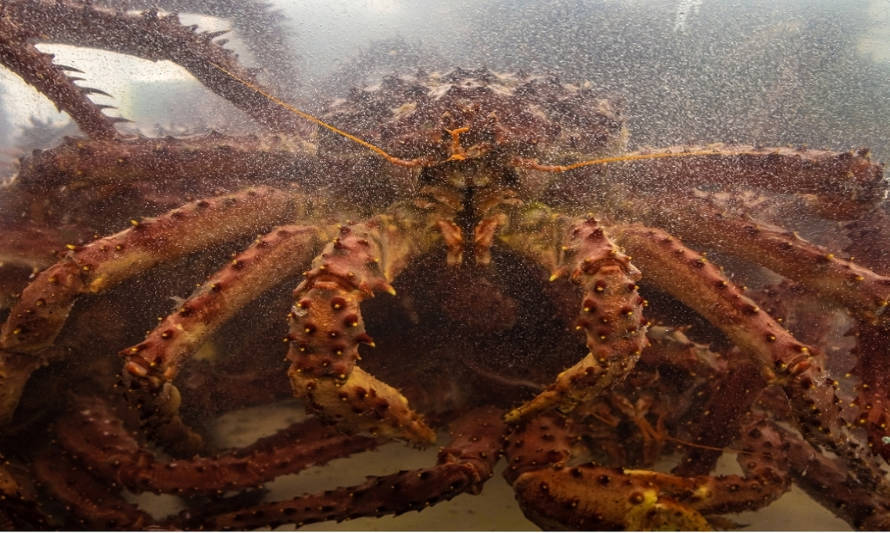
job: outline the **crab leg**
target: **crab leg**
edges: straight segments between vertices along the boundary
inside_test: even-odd
[[[193,360],[183,371],[178,380],[177,387],[188,400],[188,405],[193,411],[209,417],[240,409],[277,403],[292,398],[292,391],[285,372],[274,366],[258,365],[251,359],[234,356],[223,361]]]
[[[44,530],[48,528],[47,517],[42,511],[38,502],[36,490],[31,481],[24,475],[26,468],[12,463],[0,454],[0,507],[0,528],[7,531],[20,530]]]
[[[125,428],[123,423],[106,403],[95,398],[78,398],[73,414],[60,420],[57,425],[57,434],[61,446],[99,475],[135,492],[147,491],[184,493],[211,492],[253,487],[282,475],[295,473],[311,465],[324,464],[331,460],[374,448],[379,442],[367,437],[343,435],[315,420],[293,424],[271,436],[261,439],[251,446],[212,457],[196,457],[186,460],[165,461],[140,445]]]
[[[827,446],[846,460],[866,484],[889,492],[883,476],[866,449],[858,444],[839,408],[840,400],[834,390],[839,386],[820,365],[811,348],[799,342],[748,298],[716,267],[663,231],[636,225],[615,227],[616,238],[646,270],[649,281],[687,305],[723,331],[726,336],[760,363],[765,372],[774,373],[774,377],[785,389],[807,438]]]
[[[658,200],[659,224],[682,237],[756,262],[811,289],[823,298],[846,306],[858,316],[868,321],[882,316],[890,303],[890,279],[845,259],[839,258],[824,248],[807,242],[795,233],[770,225],[726,213],[708,199],[690,200],[675,194]],[[634,206],[643,208],[642,202],[633,202]]]
[[[62,327],[78,295],[101,292],[158,264],[214,244],[248,234],[269,223],[287,216],[293,207],[293,196],[282,191],[265,187],[257,187],[229,195],[193,202],[159,217],[140,221],[132,220],[132,227],[74,250],[67,257],[39,274],[36,280],[23,291],[22,297],[3,326],[0,344],[7,350],[32,353],[51,345]]]
[[[856,220],[845,225],[845,229],[851,241],[845,250],[876,271],[885,275],[890,275],[890,238],[886,230],[890,225],[890,206],[885,202]]]
[[[434,434],[411,408],[399,391],[362,370],[356,363],[360,358],[358,343],[374,344],[365,330],[359,307],[360,302],[380,290],[395,294],[391,283],[410,261],[431,247],[437,238],[427,215],[412,208],[404,207],[394,215],[381,215],[361,224],[341,227],[339,236],[316,258],[305,279],[294,291],[294,303],[289,318],[291,322],[289,358],[292,363],[288,373],[296,396],[307,398],[315,411],[349,431],[365,431],[387,437],[402,438],[414,443],[427,444],[435,440]]]
[[[154,524],[154,519],[118,494],[117,490],[93,477],[82,469],[66,455],[47,450],[39,454],[32,466],[35,477],[55,499],[62,503],[80,518],[81,523],[99,529],[141,530]]]
[[[0,425],[4,425],[10,422],[26,385],[32,373],[45,364],[45,359],[34,357],[30,354],[17,354],[4,351],[0,351]]]
[[[44,228],[30,224],[23,224],[10,221],[0,224],[0,268],[5,269],[15,268],[28,270],[34,272],[41,270],[57,261],[56,252],[65,248],[64,243],[56,234]]]
[[[704,474],[712,470],[722,453],[712,449],[726,447],[736,438],[740,420],[751,408],[766,384],[757,365],[739,354],[735,354],[730,360],[729,370],[721,374],[708,388],[710,393],[700,409],[690,416],[688,423],[692,428],[693,442],[707,447],[690,447],[685,450],[683,457],[677,466],[671,471],[675,474],[685,476]]]
[[[311,523],[330,520],[342,520],[366,516],[382,516],[386,514],[401,514],[410,510],[421,510],[440,501],[448,500],[464,492],[478,493],[486,480],[491,477],[505,427],[502,421],[502,412],[491,408],[481,408],[466,414],[452,425],[452,442],[440,451],[437,465],[431,468],[413,471],[404,471],[387,476],[371,477],[363,484],[300,497],[287,501],[259,505],[255,507],[205,518],[197,517],[196,523],[208,529],[250,529],[267,526],[274,528],[283,524],[295,523],[299,527]]]
[[[763,308],[766,312],[803,342],[818,347],[824,352],[831,348],[829,339],[832,333],[833,325],[837,318],[836,313],[826,313],[825,302],[806,287],[786,279],[777,284],[772,284],[751,292],[750,297]]]
[[[565,466],[572,456],[572,448],[577,438],[565,420],[553,415],[543,415],[529,421],[507,437],[506,454],[511,466],[504,475],[515,488],[520,506],[528,518],[544,528],[592,530],[711,529],[704,515],[756,509],[776,499],[788,489],[790,480],[784,473],[787,468],[780,436],[772,425],[762,420],[749,421],[744,430],[746,452],[738,458],[745,475],[683,477],[651,471],[608,468],[590,464],[572,467]]]
[[[718,186],[722,188],[745,187],[765,190],[781,194],[792,192],[818,195],[821,213],[832,218],[847,219],[880,200],[883,189],[883,166],[872,161],[867,150],[840,152],[798,148],[760,148],[751,146],[714,144],[706,146],[687,146],[667,148],[656,151],[628,154],[616,158],[620,163],[608,166],[612,179],[642,187],[648,192],[654,188],[667,190]]]
[[[142,342],[120,352],[125,358],[123,377],[131,400],[147,417],[142,421],[156,433],[167,436],[163,440],[184,451],[200,446],[200,437],[185,426],[179,415],[180,394],[173,382],[186,360],[216,331],[242,307],[285,278],[297,272],[316,253],[325,231],[311,227],[290,225],[280,227],[260,238],[249,248],[237,256],[224,268],[215,274],[174,313],[165,318]]]
[[[4,7],[11,16],[21,22],[29,37],[49,42],[106,49],[155,61],[170,60],[182,66],[209,89],[227,99],[263,124],[277,131],[288,132],[300,131],[306,124],[290,113],[282,113],[280,108],[265,97],[245,87],[242,82],[233,79],[230,73],[257,86],[261,85],[246,69],[239,64],[234,53],[213,42],[218,33],[200,33],[180,23],[177,15],[159,16],[154,9],[139,15],[117,12],[67,0],[32,0],[27,2],[7,2]]]
[[[58,109],[69,114],[83,132],[92,138],[107,139],[117,137],[113,122],[121,120],[108,117],[101,112],[101,108],[94,104],[86,97],[87,93],[97,91],[77,86],[65,73],[62,68],[53,64],[51,55],[42,53],[27,42],[32,35],[14,22],[4,8],[0,13],[0,62],[42,93],[54,103]]]
[[[154,390],[164,382],[173,381],[187,358],[215,331],[242,307],[279,282],[296,272],[312,258],[325,236],[325,231],[306,226],[290,225],[280,227],[257,239],[253,245],[232,259],[230,263],[211,277],[174,313],[165,318],[142,342],[121,352],[126,359],[124,367],[130,375],[146,380]]]
[[[868,433],[871,446],[886,459],[890,460],[890,443],[885,439],[890,433],[890,379],[887,368],[888,344],[890,337],[890,313],[885,313],[878,321],[860,320],[851,333],[857,339],[853,352],[858,359],[853,371],[863,382],[859,385],[856,403],[862,412],[856,423],[865,426]],[[887,229],[890,225],[890,212],[885,204],[846,226],[852,243],[845,249],[860,258],[877,271],[890,276],[890,247],[887,240]]]
[[[700,376],[705,382],[695,393],[695,401],[690,414],[684,416],[693,436],[692,441],[706,447],[688,447],[684,452],[684,457],[671,472],[681,476],[704,475],[711,471],[725,448],[736,438],[740,421],[749,410],[766,385],[760,370],[760,366],[732,349],[725,355],[712,352],[708,346],[692,342],[680,331],[655,325],[647,331],[652,345],[643,353],[641,361],[652,365],[664,363],[680,366],[692,375]]]
[[[293,195],[271,188],[259,187],[224,196],[194,202],[156,218],[141,221],[133,220],[131,228],[76,249],[58,263],[40,273],[25,290],[0,331],[0,345],[7,352],[28,354],[44,363],[53,354],[46,351],[61,330],[78,296],[91,293],[99,293],[124,280],[141,273],[160,263],[254,231],[290,214],[295,200]],[[4,404],[0,406],[0,420],[8,420],[13,414],[19,395],[5,395]],[[10,369],[0,366],[0,376],[20,373],[22,369]],[[10,359],[2,359],[0,363],[8,364]]]
[[[500,238],[509,246],[536,259],[553,273],[551,279],[566,276],[582,288],[584,294],[577,329],[585,331],[589,354],[575,365],[559,374],[554,383],[532,400],[508,413],[507,420],[513,423],[552,407],[569,410],[579,403],[591,400],[623,380],[633,368],[647,342],[645,334],[646,325],[642,315],[643,300],[638,293],[636,283],[641,274],[609,239],[595,219],[575,220],[559,215],[552,215],[541,209],[532,208],[511,223],[519,227],[506,229]]]
[[[777,428],[785,441],[790,444],[787,453],[795,482],[813,498],[831,510],[858,530],[885,531],[890,529],[890,502],[880,495],[864,487],[841,466],[837,460],[827,457],[798,436],[782,428]]]
[[[250,50],[257,64],[264,64],[264,70],[285,87],[299,82],[298,72],[299,58],[294,47],[290,44],[288,22],[274,5],[255,1],[245,2],[236,0],[203,2],[196,4],[190,0],[154,0],[151,5],[168,12],[192,12],[228,20],[232,25],[232,30]],[[102,5],[119,10],[138,9],[146,4],[137,0],[104,0]]]
[[[296,169],[310,167],[311,148],[307,143],[281,136],[249,137],[231,137],[213,133],[207,135],[184,138],[140,138],[108,140],[67,139],[57,146],[29,154],[23,158],[14,184],[30,191],[44,192],[47,187],[67,186],[72,187],[98,187],[108,184],[146,184],[160,193],[177,186],[177,191],[168,193],[180,198],[187,193],[196,194],[195,189],[206,183],[218,188],[225,187],[237,188],[261,181],[268,183],[271,177],[280,177],[282,184],[295,176]]]
[[[890,403],[890,376],[888,376],[888,358],[890,351],[887,344],[890,337],[890,324],[886,323],[879,324],[860,323],[852,331],[857,343],[852,352],[856,357],[856,364],[852,372],[860,378],[861,382],[857,387],[857,398],[854,402],[861,412],[855,422],[866,429],[872,451],[890,460]]]

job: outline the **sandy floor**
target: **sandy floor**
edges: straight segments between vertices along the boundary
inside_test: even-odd
[[[538,530],[521,513],[510,488],[498,472],[486,485],[482,495],[463,495],[420,512],[410,512],[398,517],[366,518],[339,523],[327,522],[305,526],[305,530]],[[308,469],[300,474],[282,477],[269,484],[268,500],[276,500],[362,482],[367,475],[387,474],[402,469],[412,469],[435,464],[436,449],[416,450],[394,442],[374,451],[334,461],[322,467]],[[850,530],[849,526],[815,503],[796,486],[778,501],[764,510],[725,516],[748,530]],[[276,407],[238,411],[222,417],[215,426],[214,436],[221,445],[242,446],[302,418],[302,409],[295,405],[283,405]],[[174,500],[169,497],[150,497],[141,501],[160,513],[169,512]],[[721,468],[731,472],[737,468],[732,458],[725,456]]]

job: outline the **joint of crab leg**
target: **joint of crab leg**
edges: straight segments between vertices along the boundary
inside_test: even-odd
[[[4,6],[16,20],[21,20],[24,26],[40,34],[41,40],[111,50],[155,61],[165,59],[181,65],[210,90],[229,100],[261,123],[274,130],[288,132],[299,131],[302,124],[298,117],[282,112],[280,107],[271,101],[267,89],[261,89],[249,71],[239,64],[234,53],[180,23],[178,14],[160,15],[156,13],[132,14],[75,2],[47,2],[9,3]]]
[[[288,357],[294,364],[294,372],[343,380],[352,370],[359,357],[358,343],[372,343],[365,330],[359,305],[365,297],[372,296],[376,289],[393,294],[394,290],[389,280],[400,270],[406,259],[398,256],[413,254],[412,246],[393,235],[389,250],[380,243],[387,231],[388,221],[384,219],[374,223],[341,227],[339,236],[322,251],[313,264],[314,268],[306,274],[306,278],[294,291],[294,304],[289,315],[291,326]],[[381,263],[381,259],[395,261],[392,265]]]
[[[577,444],[578,436],[573,430],[571,420],[559,414],[547,413],[530,418],[511,430],[505,441],[505,454],[509,463],[503,474],[506,480],[511,484],[523,473],[548,467],[559,468],[564,467],[572,456],[573,447]]]
[[[138,414],[143,427],[148,432],[173,456],[188,457],[202,450],[205,444],[203,436],[192,429],[180,416],[181,395],[177,387],[171,383],[151,375],[139,380],[129,380],[129,385],[125,390],[125,395]],[[137,367],[136,363],[130,363],[127,368]],[[126,370],[123,375],[124,381],[128,381]]]
[[[475,480],[475,486],[469,489],[473,494],[478,494],[484,482],[492,476],[494,465],[499,457],[500,441],[506,428],[501,410],[491,407],[482,407],[467,413],[451,425],[451,442],[440,450],[438,457],[438,464],[461,463],[472,465],[476,473]]]
[[[579,403],[595,397],[622,380],[632,369],[648,342],[645,335],[646,325],[642,315],[643,301],[638,292],[636,282],[640,277],[639,271],[629,263],[629,257],[618,251],[593,218],[574,223],[568,230],[569,237],[562,251],[570,279],[584,289],[582,307],[576,328],[584,331],[590,353],[575,365],[559,374],[554,384],[530,401],[508,413],[507,421],[515,422],[554,406],[569,412]]]

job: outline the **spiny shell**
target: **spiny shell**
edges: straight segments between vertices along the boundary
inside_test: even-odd
[[[626,136],[623,117],[615,104],[595,94],[588,84],[576,85],[561,83],[556,77],[496,73],[483,68],[471,71],[456,69],[446,74],[420,72],[413,76],[388,76],[375,86],[352,90],[347,98],[335,101],[322,112],[324,120],[379,146],[402,159],[429,156],[447,157],[451,138],[446,130],[470,127],[460,138],[465,147],[486,142],[497,150],[526,157],[554,158],[623,150]],[[345,139],[324,133],[321,144],[327,150],[354,150]]]

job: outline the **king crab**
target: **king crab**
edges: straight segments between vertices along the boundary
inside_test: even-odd
[[[328,106],[317,120],[282,102],[209,35],[180,25],[176,15],[132,14],[66,1],[20,0],[0,6],[0,61],[68,113],[86,136],[27,156],[3,192],[3,243],[6,318],[0,338],[0,420],[4,422],[1,521],[9,527],[149,527],[155,519],[122,497],[120,488],[177,493],[189,508],[164,524],[179,527],[245,528],[400,513],[482,488],[501,454],[524,514],[542,526],[594,529],[721,526],[719,514],[764,506],[787,489],[790,477],[857,528],[888,528],[886,367],[888,273],[882,169],[866,153],[716,145],[628,152],[620,111],[588,89],[546,77],[464,70],[390,78]],[[50,57],[33,48],[34,41],[61,42],[174,61],[274,133],[261,137],[127,138]],[[275,503],[258,502],[256,491],[225,497],[225,491],[254,488],[281,475],[397,439],[421,447],[436,442],[435,425],[450,423],[454,437],[431,468],[372,478],[363,484]],[[313,416],[245,448],[211,455],[197,422],[222,410],[279,400],[283,383],[276,346],[287,346],[289,386]],[[829,244],[859,249],[857,264],[773,224],[791,207],[817,222],[849,221],[850,239]],[[855,333],[856,388],[825,367],[838,322]],[[741,279],[786,278],[758,293],[749,291],[680,239],[719,253]],[[139,341],[141,332],[168,304],[160,294],[177,294],[208,273],[210,277]],[[711,476],[717,453],[736,443],[743,474]],[[686,452],[673,474],[640,469],[675,447]],[[288,333],[279,333],[265,315],[287,316]],[[216,353],[218,362],[192,361],[198,351]],[[827,321],[825,330],[813,331],[808,315]],[[584,336],[586,353],[569,333],[570,325]],[[291,299],[283,287],[300,278]],[[115,226],[123,214],[131,227]]]

